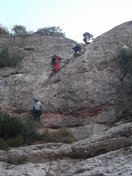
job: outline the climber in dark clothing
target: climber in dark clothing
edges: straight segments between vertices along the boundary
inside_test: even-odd
[[[85,50],[85,48],[80,44],[78,43],[77,42],[73,48],[75,57],[78,56],[82,55],[81,54],[82,48],[84,52]]]
[[[78,43],[77,42],[73,48],[75,56],[79,55],[81,50],[81,45]]]

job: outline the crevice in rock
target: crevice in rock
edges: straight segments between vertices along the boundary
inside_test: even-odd
[[[6,75],[1,76],[4,78],[5,78],[9,77],[13,75],[15,75],[24,74],[20,71],[14,71],[16,72],[12,72]]]

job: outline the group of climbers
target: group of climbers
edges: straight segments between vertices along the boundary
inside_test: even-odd
[[[54,55],[51,60],[52,73],[50,74],[49,79],[59,71],[59,64],[60,62],[63,58],[60,56]],[[85,51],[85,47],[84,44],[76,43],[74,47],[72,48],[74,51],[74,55],[75,57],[81,55],[81,50],[82,52]],[[84,39],[83,37],[83,41],[85,42],[85,46],[86,45],[91,43],[88,41],[93,40],[93,35],[87,32],[86,31],[83,35]]]
[[[42,113],[42,106],[40,102],[38,97],[34,97],[32,104],[32,111],[34,118],[34,120],[40,122],[40,117]],[[57,55],[53,55],[51,59],[51,65],[52,71],[49,77],[49,79],[59,71],[59,64],[62,59],[63,59],[62,57]],[[75,58],[76,56],[80,56],[82,52],[80,51],[85,51],[85,47],[84,44],[76,43],[74,47],[72,49],[74,50],[74,54]],[[85,46],[86,45],[91,43],[88,41],[93,40],[93,35],[87,32],[86,31],[83,35],[84,39],[83,37],[83,41],[85,42]]]
[[[73,49],[74,51],[74,56],[77,57],[75,56],[80,56],[83,51],[85,51],[85,48],[83,44],[77,43],[76,43]],[[92,34],[88,33],[90,32],[87,32],[83,33],[83,40],[85,44],[86,45],[90,44],[90,40],[91,41],[94,39]]]

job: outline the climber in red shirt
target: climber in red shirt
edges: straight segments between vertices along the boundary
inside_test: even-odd
[[[62,59],[64,59],[60,56],[54,55],[52,58],[51,62],[52,70],[52,74],[51,72],[50,77],[57,73],[59,69],[59,64],[61,60]]]
[[[59,63],[61,59],[64,59],[60,56],[54,55],[52,58],[51,63],[52,67],[52,71],[57,72],[59,68]]]

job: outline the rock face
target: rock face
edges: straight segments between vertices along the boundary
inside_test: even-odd
[[[122,118],[127,107],[124,100],[121,82],[122,71],[117,61],[117,57],[119,53],[124,47],[131,51],[132,49],[132,21],[120,25],[96,38],[91,44],[85,47],[86,52],[78,57],[74,58],[72,49],[76,41],[69,40],[61,36],[48,36],[34,35],[23,38],[16,36],[6,36],[0,35],[0,52],[4,47],[9,47],[9,54],[23,57],[23,59],[16,68],[0,68],[0,109],[10,112],[22,118],[29,118],[31,115],[31,106],[33,97],[38,95],[43,107],[43,112],[41,120],[43,127],[49,127],[53,128],[68,127],[71,131],[77,141],[72,144],[53,143],[32,145],[18,148],[12,148],[7,151],[0,151],[0,176],[16,176],[20,175],[31,176],[115,176],[119,175],[124,176],[128,176],[132,175],[132,121]],[[48,79],[51,72],[51,68],[50,64],[51,58],[55,54],[60,55],[64,58],[60,64],[60,71],[48,81]],[[132,106],[131,75],[127,74],[124,79],[126,93],[128,95],[127,100],[130,106]]]
[[[84,125],[89,124],[92,120],[101,123],[114,122],[125,109],[124,107],[122,90],[120,89],[121,83],[119,78],[121,74],[120,70],[120,66],[116,64],[116,58],[118,53],[122,50],[123,46],[126,46],[130,49],[132,49],[132,22],[130,21],[114,28],[95,39],[92,44],[86,46],[86,53],[80,56],[81,57],[74,58],[72,48],[75,42],[66,38],[55,36],[57,37],[35,35],[23,38],[8,36],[7,37],[3,36],[0,37],[0,44],[1,48],[8,47],[11,53],[14,52],[18,52],[25,57],[22,62],[15,68],[6,68],[0,69],[0,76],[1,80],[0,85],[1,89],[0,90],[0,107],[5,110],[20,114],[25,113],[28,115],[30,114],[32,99],[35,95],[39,96],[43,106],[42,122],[47,126],[51,127]],[[48,80],[51,71],[50,62],[53,54],[61,55],[64,59],[61,63],[59,73],[55,76]],[[130,80],[128,81],[126,76],[125,86],[126,85],[128,93],[130,94]]]

